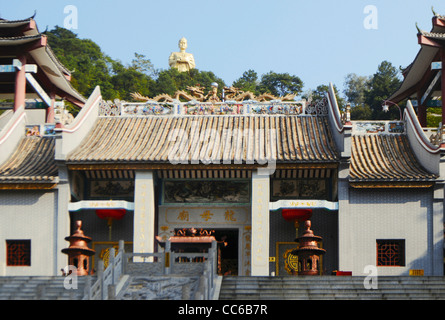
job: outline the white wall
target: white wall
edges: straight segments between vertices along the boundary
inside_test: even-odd
[[[358,190],[350,189],[349,211],[347,224],[350,226],[342,225],[339,232],[344,234],[344,238],[350,240],[349,250],[345,250],[340,247],[341,270],[346,271],[352,271],[354,275],[369,275],[364,269],[367,265],[376,266],[376,239],[405,239],[406,267],[377,267],[378,275],[408,275],[410,269],[423,269],[425,275],[433,275],[433,248],[439,239],[433,233],[432,223],[433,219],[432,189],[368,189]]]
[[[55,220],[55,207],[56,191],[51,191],[47,192],[26,190],[28,191],[3,191],[0,195],[1,210],[0,219],[0,275],[5,276],[10,276],[31,275],[35,276],[42,275],[54,275],[55,263],[56,256],[55,251],[54,228]],[[6,266],[6,240],[13,240],[16,239],[31,239],[31,266]],[[68,241],[65,246],[69,246]]]

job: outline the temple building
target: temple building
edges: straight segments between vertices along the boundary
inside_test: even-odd
[[[15,66],[7,75],[13,82],[0,90],[15,93],[15,103],[8,115],[0,117],[0,205],[2,209],[0,220],[1,275],[58,275],[69,261],[61,249],[68,247],[65,238],[76,230],[78,221],[82,221],[82,229],[91,239],[92,258],[91,269],[122,239],[128,252],[147,253],[162,251],[165,241],[189,232],[196,232],[203,236],[211,234],[221,243],[221,274],[260,276],[295,276],[303,269],[295,256],[298,246],[296,239],[312,236],[320,241],[311,249],[324,253],[316,258],[318,274],[331,274],[341,271],[356,275],[369,275],[369,266],[375,267],[379,275],[407,275],[415,271],[428,275],[444,275],[444,169],[442,136],[430,140],[423,129],[412,102],[408,101],[401,120],[395,121],[350,121],[349,108],[342,112],[339,108],[332,84],[323,100],[311,102],[267,95],[257,97],[238,93],[234,88],[225,88],[225,96],[219,100],[166,98],[161,101],[146,97],[140,101],[105,101],[98,86],[86,101],[70,86],[67,72],[57,61],[31,19],[22,21],[0,21],[0,44],[15,53],[15,58],[1,58],[5,65]],[[40,128],[53,124],[53,133],[27,137],[26,126],[32,125],[25,101],[33,88],[22,89],[21,71],[32,70],[41,74],[41,91],[49,92],[51,104],[44,107]],[[49,117],[56,98],[70,101],[82,108],[76,117],[69,121]],[[27,42],[30,36],[39,41],[37,45]],[[192,249],[197,244],[191,243],[180,250]],[[44,76],[55,72],[59,77]],[[403,99],[411,97],[396,93]]]

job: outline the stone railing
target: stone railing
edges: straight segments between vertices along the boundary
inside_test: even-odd
[[[102,101],[99,108],[99,116],[105,116],[109,117],[122,116],[175,115],[256,115],[264,114],[277,115],[328,115],[327,102],[324,98],[323,100],[309,103],[305,100],[295,101],[289,101],[273,100],[260,102],[255,100],[237,101],[211,102],[201,102],[194,100],[186,102],[174,101],[176,102],[155,102],[151,101],[145,102],[127,102],[118,100],[110,101]]]
[[[124,242],[120,241],[117,256],[113,247],[110,250],[108,267],[104,270],[104,261],[100,259],[97,274],[97,281],[91,284],[91,275],[85,289],[84,300],[100,300],[115,299],[117,294],[116,287],[124,274],[142,274],[146,276],[169,275],[197,275],[200,277],[198,287],[194,297],[197,300],[207,300],[212,299],[216,288],[217,270],[217,245],[215,240],[207,253],[180,253],[171,251],[171,246],[167,240],[164,252],[156,253],[126,253],[124,250]]]
[[[90,275],[85,288],[84,300],[101,300],[114,299],[116,295],[116,285],[119,283],[120,279],[124,272],[124,258],[123,241],[119,241],[119,248],[118,253],[116,256],[114,247],[110,249],[108,267],[104,270],[104,261],[100,259],[98,263],[97,280],[95,283],[91,283],[91,277]]]

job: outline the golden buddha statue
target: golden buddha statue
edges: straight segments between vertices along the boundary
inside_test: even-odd
[[[189,71],[194,68],[195,68],[195,63],[193,55],[190,53],[185,52],[185,51],[187,47],[187,41],[184,37],[182,38],[181,38],[179,42],[179,46],[180,52],[172,52],[169,58],[169,66],[173,68],[177,68],[179,72],[184,72]]]

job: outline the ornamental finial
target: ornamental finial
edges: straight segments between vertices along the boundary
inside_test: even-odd
[[[432,5],[431,9],[434,16],[437,16],[437,13],[435,11],[433,6]]]

